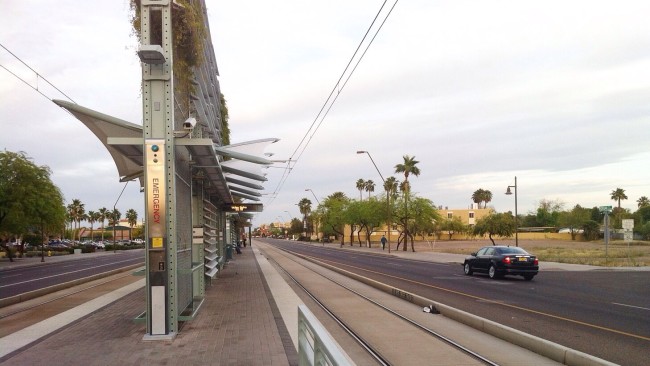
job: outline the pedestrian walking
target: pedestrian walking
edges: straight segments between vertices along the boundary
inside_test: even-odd
[[[387,240],[384,234],[381,238],[382,250],[384,250],[387,242]]]

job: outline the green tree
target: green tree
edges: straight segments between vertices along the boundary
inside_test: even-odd
[[[318,207],[317,211],[321,224],[324,236],[335,235],[340,238],[342,247],[344,243],[344,229],[347,222],[346,214],[346,210],[350,200],[343,192],[335,192],[326,198]]]
[[[640,225],[637,227],[635,227],[634,231],[638,233],[645,240],[650,240],[650,221],[649,221],[644,224]]]
[[[356,187],[359,192],[360,196],[360,200],[362,200],[362,193],[365,188],[365,181],[362,179],[358,179],[356,182]]]
[[[385,203],[375,198],[370,198],[365,201],[350,201],[346,211],[346,218],[349,224],[359,225],[358,238],[359,246],[361,246],[360,234],[361,230],[365,231],[366,237],[366,242],[370,248],[371,247],[370,234],[386,220],[386,210]]]
[[[580,230],[584,230],[584,226],[586,222],[590,220],[591,213],[589,209],[584,208],[577,204],[571,211],[565,212],[560,213],[558,221],[560,226],[568,228],[570,232],[572,240],[575,240],[576,236]]]
[[[618,202],[618,207],[620,210],[621,206],[621,200],[627,200],[628,198],[625,193],[625,189],[617,188],[610,193],[610,198]]]
[[[469,226],[464,224],[459,216],[454,216],[450,219],[444,219],[440,221],[440,231],[447,231],[449,237],[450,241],[455,233],[465,233],[469,232]]]
[[[479,219],[473,229],[474,234],[482,236],[487,234],[493,245],[496,245],[493,236],[509,237],[515,232],[516,226],[513,215],[504,213],[493,213]]]
[[[397,164],[395,167],[395,173],[399,174],[403,172],[405,179],[402,185],[402,190],[404,194],[405,200],[405,226],[404,224],[405,232],[404,239],[406,240],[403,248],[403,252],[407,250],[408,238],[409,238],[408,223],[409,218],[408,211],[408,205],[410,189],[410,185],[408,179],[410,175],[419,176],[420,174],[420,169],[416,166],[420,161],[415,160],[415,156],[411,157],[407,155],[403,155],[403,163]],[[411,243],[412,251],[414,251],[413,242],[412,240]]]
[[[583,236],[586,240],[590,241],[598,239],[600,234],[600,226],[598,222],[590,219],[586,221],[583,225]]]
[[[291,219],[290,226],[290,233],[296,235],[300,235],[301,232],[302,234],[303,229],[303,225],[300,219],[294,217],[294,218]]]
[[[46,230],[57,230],[65,225],[65,210],[63,204],[63,197],[60,191],[52,182],[50,178],[51,170],[46,166],[36,166],[24,152],[15,153],[8,151],[0,151],[0,244],[8,253],[8,257],[13,261],[12,253],[6,245],[6,241],[11,237],[19,237],[27,233],[30,229],[41,228],[42,236],[46,235]]]
[[[424,236],[435,231],[435,222],[441,221],[441,218],[432,201],[428,199],[419,197],[412,197],[409,204],[409,210],[412,214],[413,219],[408,222],[410,226],[409,231],[413,236],[418,235]],[[414,251],[413,245],[411,250]]]
[[[539,203],[536,216],[537,224],[536,226],[543,227],[557,227],[560,213],[564,205],[565,204],[558,200],[552,200],[542,199]]]
[[[130,228],[129,235],[129,239],[131,240],[133,239],[132,234],[133,227],[135,226],[137,222],[138,216],[137,212],[133,209],[128,209],[125,215],[125,219],[126,218]]]
[[[641,196],[637,201],[638,208],[640,208],[650,206],[650,201],[647,196]]]

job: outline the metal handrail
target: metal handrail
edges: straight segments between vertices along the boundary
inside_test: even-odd
[[[298,329],[299,363],[300,366],[327,365],[340,366],[353,364],[351,361],[340,348],[337,343],[305,305],[298,305]]]

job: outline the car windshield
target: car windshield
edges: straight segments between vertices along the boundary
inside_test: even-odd
[[[517,247],[506,247],[504,248],[500,248],[499,250],[501,254],[521,254],[528,255],[529,253],[522,249]]]

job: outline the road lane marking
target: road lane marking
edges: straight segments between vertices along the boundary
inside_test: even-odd
[[[576,324],[609,332],[631,337],[648,341],[650,341],[650,337],[643,336],[614,329],[564,317],[518,306],[506,303],[500,303],[493,300],[442,287],[424,283],[417,281],[389,274],[350,265],[330,260],[308,256],[301,254],[301,255],[312,258],[313,260],[327,262],[338,265],[352,268],[372,273],[386,277],[391,277],[398,280],[409,282],[423,286],[471,298],[475,300],[491,302],[497,305],[517,309],[522,311],[539,315]],[[288,252],[295,253],[289,250]]]
[[[103,267],[112,265],[126,262],[133,261],[133,259],[129,259],[121,261],[115,262],[114,262],[87,268],[58,274],[45,277],[42,277],[25,281],[19,282],[13,284],[5,285],[1,285],[0,288],[2,288],[19,285],[31,282],[42,280],[74,273],[84,271],[91,269]]]
[[[612,304],[621,306],[635,308],[645,310],[649,310],[650,312],[650,308],[648,308],[637,306],[625,304],[617,303],[612,303]]]

